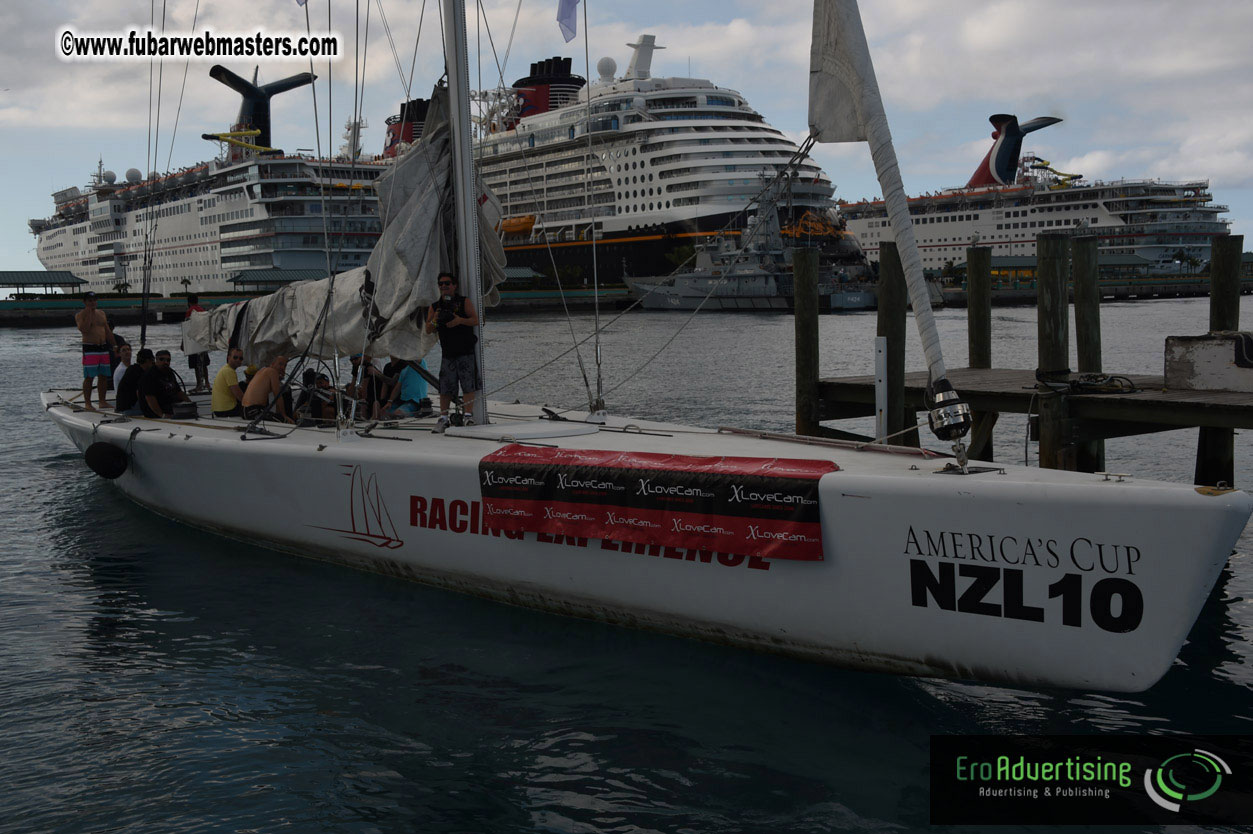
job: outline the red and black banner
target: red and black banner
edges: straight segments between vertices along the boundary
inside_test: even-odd
[[[831,461],[770,458],[716,457],[535,447],[511,444],[483,458],[480,464],[480,484],[485,513],[493,528],[691,548],[776,559],[817,560],[823,559],[818,487],[820,477],[839,468]]]

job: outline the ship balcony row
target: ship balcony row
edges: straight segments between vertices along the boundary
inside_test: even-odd
[[[363,199],[373,202],[378,200],[372,185],[355,184],[351,186],[325,182],[319,185],[297,185],[293,184],[277,185],[263,185],[261,189],[261,200],[292,198],[324,197]]]
[[[753,164],[717,164],[695,165],[679,168],[665,168],[657,171],[657,177],[660,181],[723,174],[758,176],[763,174],[772,179],[787,168],[787,161],[780,156],[775,162],[765,161]],[[802,164],[792,178],[797,181],[829,181],[823,172],[815,166]]]
[[[506,202],[502,202],[503,213],[507,216],[523,216],[529,214],[539,214],[546,210],[550,211],[556,208],[583,206],[588,203],[582,194],[548,199],[511,199]],[[615,201],[615,194],[608,192],[591,195],[590,204],[595,205],[613,205]]]
[[[552,226],[558,224],[573,222],[584,222],[597,217],[611,217],[615,215],[614,209],[610,207],[595,207],[591,209],[554,211],[543,213],[537,216],[537,226]]]
[[[281,218],[265,220],[260,222],[223,227],[219,234],[219,240],[223,242],[263,234],[286,233],[322,233],[328,230],[333,233],[381,234],[381,222],[377,219],[355,220],[336,217],[325,220],[316,216],[296,218]]]
[[[241,241],[222,245],[220,251],[223,258],[235,255],[283,250],[324,250],[328,248],[338,251],[371,251],[377,241],[377,236],[353,235],[339,235],[331,234],[329,245],[324,243],[321,235],[259,236],[251,241]]]
[[[534,202],[552,198],[572,195],[581,195],[586,192],[582,186],[567,186],[562,188],[544,189],[509,189],[497,192],[497,196],[504,202],[511,204]],[[595,195],[612,193],[613,188],[607,183],[599,183],[585,190],[587,192]]]
[[[314,203],[307,208],[306,202],[280,202],[267,204],[269,218],[305,217],[321,217],[321,203]],[[327,216],[366,217],[376,217],[378,212],[376,203],[369,202],[359,205],[354,202],[349,202],[337,200],[326,204]]]

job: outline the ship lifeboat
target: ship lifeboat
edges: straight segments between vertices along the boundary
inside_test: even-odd
[[[781,234],[786,237],[817,236],[835,236],[838,232],[830,223],[811,212],[805,212],[797,223],[781,228]]]
[[[530,233],[535,223],[536,218],[535,215],[526,215],[506,218],[502,221],[501,228],[502,233],[506,235],[524,235]]]

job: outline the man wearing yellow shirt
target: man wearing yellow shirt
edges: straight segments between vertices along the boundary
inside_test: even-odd
[[[242,416],[243,410],[241,403],[243,396],[243,390],[239,384],[237,370],[243,363],[243,354],[240,348],[230,348],[228,352],[226,365],[222,367],[216,376],[212,388],[211,406],[215,417],[223,417]]]

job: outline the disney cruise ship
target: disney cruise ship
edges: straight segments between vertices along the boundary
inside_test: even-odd
[[[510,266],[526,266],[564,280],[591,279],[593,241],[600,280],[670,273],[701,244],[721,232],[736,236],[748,225],[754,198],[793,158],[799,147],[762,118],[738,92],[696,78],[651,76],[656,37],[645,34],[632,44],[633,56],[621,77],[612,58],[601,58],[596,67],[599,77],[591,83],[571,72],[571,58],[556,57],[531,64],[530,73],[508,88],[479,94],[484,111],[476,148],[480,175],[501,200],[505,217],[501,229]],[[865,263],[853,236],[842,229],[832,198],[835,188],[824,172],[807,157],[799,161],[779,208],[785,237],[820,245],[834,263],[851,266]],[[426,111],[420,100],[405,103],[400,114],[390,119],[385,154],[393,154],[421,133],[413,125]]]
[[[381,231],[373,182],[386,167],[384,163],[359,159],[359,125],[349,124],[344,148],[335,160],[288,154],[270,147],[270,97],[313,81],[308,72],[260,86],[216,65],[209,74],[241,94],[243,101],[236,123],[229,132],[203,136],[224,145],[220,158],[163,176],[130,168],[123,183],[101,165],[85,190],[74,187],[53,193],[55,212],[51,218],[29,220],[41,263],[49,270],[66,270],[87,281],[86,290],[140,292],[147,270],[152,294],[239,290],[231,279],[246,270],[326,270],[328,249],[336,272],[364,264]]]
[[[1062,120],[1049,116],[1020,124],[1014,115],[998,114],[991,117],[994,144],[966,186],[910,199],[909,206],[925,269],[941,270],[947,263],[964,264],[966,248],[975,243],[991,248],[993,256],[1035,256],[1037,233],[1058,232],[1099,236],[1101,254],[1140,256],[1146,271],[1175,271],[1181,268],[1177,261],[1208,261],[1212,235],[1228,233],[1230,222],[1219,215],[1229,210],[1226,206],[1213,204],[1208,180],[1177,182],[1143,179],[1087,182],[1081,175],[1058,172],[1048,162],[1030,154],[1020,155],[1024,135]],[[881,242],[894,240],[882,200],[841,204],[841,212],[869,260],[877,263]]]

